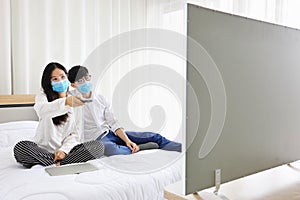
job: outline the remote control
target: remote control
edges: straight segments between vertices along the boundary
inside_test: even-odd
[[[89,103],[93,101],[92,99],[87,99],[85,100],[81,99],[81,101],[85,103]]]

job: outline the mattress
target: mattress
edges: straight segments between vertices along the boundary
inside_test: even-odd
[[[13,147],[19,140],[32,140],[37,126],[38,122],[34,121],[22,121],[18,122],[12,122],[0,124],[0,157],[1,161],[0,170],[0,200],[12,200],[19,199],[26,200],[41,199],[46,200],[50,199],[61,200],[75,200],[79,199],[92,200],[100,199],[109,200],[148,200],[163,199],[163,189],[165,186],[180,180],[182,173],[183,158],[180,153],[160,150],[151,150],[143,151],[130,155],[119,155],[88,161],[93,165],[97,166],[99,170],[77,174],[58,176],[51,176],[45,172],[45,167],[38,165],[34,166],[30,169],[26,169],[16,162],[13,156]]]

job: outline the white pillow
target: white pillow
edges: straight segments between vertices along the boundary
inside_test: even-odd
[[[35,134],[35,133],[38,123],[37,121],[13,121],[15,122],[0,123],[0,147],[8,147],[13,146],[18,142],[24,140],[28,140],[32,141]]]

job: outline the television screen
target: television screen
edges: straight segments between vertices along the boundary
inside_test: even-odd
[[[215,169],[221,169],[221,182],[226,182],[280,165],[300,159],[300,38],[300,31],[295,29],[220,12],[189,4],[188,13],[187,72],[187,110],[186,131],[187,135],[186,142],[187,151],[186,156],[186,190],[187,194],[207,188],[215,185]]]

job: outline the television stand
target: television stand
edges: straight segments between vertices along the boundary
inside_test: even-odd
[[[294,200],[299,199],[300,195],[300,160],[292,163],[283,165],[276,167],[241,178],[226,183],[222,183],[222,187],[219,189],[220,194],[224,194],[228,200],[270,200],[268,199],[277,200]],[[164,197],[169,200],[223,200],[222,195],[216,196],[214,193],[215,188],[211,188],[200,191],[196,193],[187,195],[183,195],[181,189],[183,186],[182,182],[178,182],[166,187],[164,191]]]

